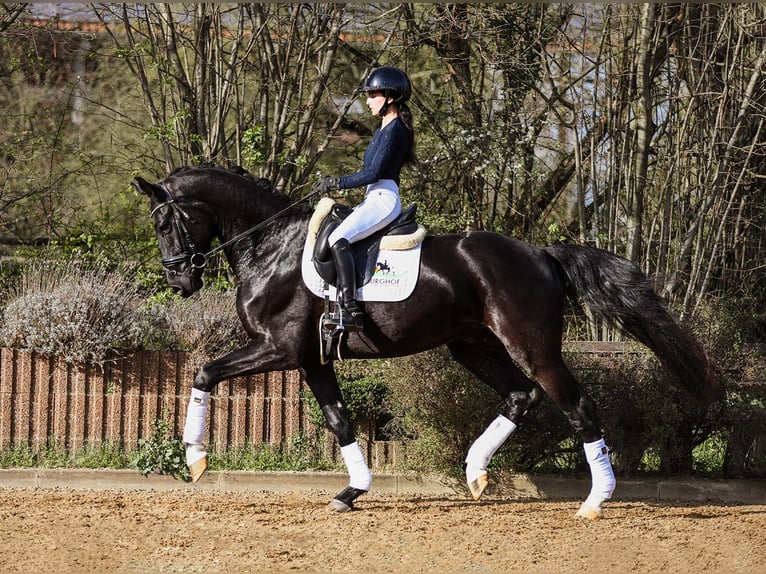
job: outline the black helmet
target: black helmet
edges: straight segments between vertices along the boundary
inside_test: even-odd
[[[379,91],[383,92],[386,97],[392,97],[397,104],[405,103],[411,97],[411,84],[409,79],[405,73],[397,68],[389,66],[384,66],[374,70],[369,76],[366,82],[364,92]]]

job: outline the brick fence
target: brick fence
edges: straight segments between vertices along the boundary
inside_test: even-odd
[[[130,451],[137,446],[138,439],[151,437],[155,420],[170,421],[175,434],[181,435],[194,372],[188,352],[143,352],[106,364],[103,369],[96,366],[78,366],[33,352],[4,348],[0,352],[0,448],[23,444],[39,451],[52,443],[74,451],[87,446],[98,447],[108,441]],[[237,378],[220,383],[211,396],[208,424],[208,442],[221,452],[232,446],[267,443],[278,444],[309,428],[308,410],[299,392],[304,384],[296,370]]]
[[[74,451],[87,446],[98,447],[109,441],[127,450],[135,449],[138,439],[151,437],[154,421],[169,421],[176,436],[182,433],[192,380],[197,369],[189,353],[145,351],[105,364],[103,368],[91,365],[71,365],[58,358],[45,356],[35,352],[0,348],[0,448],[23,444],[39,451],[51,443]],[[249,444],[280,444],[299,433],[315,429],[308,419],[308,410],[300,390],[307,387],[296,370],[236,378],[221,382],[211,396],[208,424],[208,443],[219,452]],[[568,342],[568,352],[582,353],[601,360],[605,369],[619,354],[636,352],[635,348],[623,343]],[[373,428],[366,428],[359,439],[368,444],[368,454],[374,455],[374,450],[389,449],[389,445],[372,445]],[[384,452],[380,455],[389,458],[390,454]]]
[[[99,448],[105,444],[114,444],[127,451],[136,449],[139,439],[151,437],[157,419],[169,422],[175,436],[181,436],[192,381],[197,368],[188,352],[143,352],[105,364],[104,368],[68,364],[61,359],[23,350],[1,348],[0,353],[0,449],[16,446],[27,446],[38,452],[50,445],[76,451],[85,447]],[[278,445],[301,433],[323,436],[325,454],[336,460],[338,454],[331,434],[315,427],[309,420],[308,405],[301,395],[306,386],[297,371],[285,371],[237,378],[221,382],[211,396],[206,443],[220,453],[230,448],[265,444]],[[641,352],[633,346],[617,343],[568,342],[566,352],[588,355],[601,370],[610,368],[621,354]],[[364,425],[358,434],[372,468],[395,467],[400,456],[398,444],[372,440],[375,430],[371,425]],[[763,388],[763,381],[747,381],[746,386]]]
[[[155,420],[169,421],[175,436],[182,435],[191,384],[197,368],[188,352],[141,352],[100,366],[68,364],[61,359],[19,349],[0,348],[0,449],[16,446],[27,446],[38,452],[50,445],[76,451],[85,447],[98,448],[108,442],[129,451],[137,447],[139,439],[151,437]],[[247,445],[281,444],[300,433],[318,431],[308,420],[308,408],[300,392],[307,387],[297,371],[284,371],[231,379],[220,383],[211,395],[207,443],[218,452]],[[370,464],[375,467],[395,466],[400,455],[398,444],[372,440],[375,429],[367,425],[358,431],[360,441],[366,448]],[[599,343],[595,345],[578,345],[578,351],[594,355],[614,356],[625,351],[624,345]],[[326,453],[332,458],[338,457],[329,431],[324,431]]]

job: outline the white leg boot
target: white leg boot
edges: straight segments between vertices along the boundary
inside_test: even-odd
[[[499,415],[476,440],[469,449],[466,459],[466,482],[474,500],[479,500],[488,484],[487,468],[492,457],[513,432],[516,428],[515,424],[503,415]]]
[[[590,468],[592,479],[592,488],[589,495],[578,511],[575,516],[593,520],[603,517],[602,505],[604,501],[610,499],[615,488],[616,482],[612,467],[609,459],[607,447],[603,439],[589,443],[584,443],[584,449]]]
[[[205,434],[206,418],[210,394],[193,388],[191,392],[191,397],[189,402],[183,436],[183,440],[186,446],[186,460],[193,482],[197,482],[207,469],[208,463],[207,452],[203,445]]]
[[[365,491],[370,491],[372,480],[372,475],[358,442],[355,442],[340,448],[341,454],[348,471],[350,478],[349,487]]]

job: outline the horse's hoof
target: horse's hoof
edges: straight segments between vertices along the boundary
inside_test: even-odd
[[[186,443],[186,460],[193,483],[197,483],[208,468],[208,458],[204,446],[199,444],[190,444]]]
[[[190,473],[193,483],[197,483],[201,478],[206,471],[208,467],[208,458],[206,454],[204,457],[191,464],[189,468]]]
[[[482,496],[484,492],[488,485],[488,477],[486,473],[484,473],[476,478],[475,480],[467,482],[468,487],[472,496],[475,501],[478,501]]]
[[[594,508],[586,504],[582,504],[580,508],[575,515],[575,518],[583,518],[589,520],[600,520],[603,516],[603,511],[599,508]]]
[[[347,503],[336,498],[332,500],[328,505],[328,509],[337,512],[348,512],[353,510],[353,503]]]

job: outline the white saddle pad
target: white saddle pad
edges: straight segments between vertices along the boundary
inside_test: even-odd
[[[421,243],[415,247],[405,250],[380,250],[374,273],[370,281],[365,285],[357,289],[357,299],[361,301],[379,301],[388,302],[401,301],[410,296],[417,282],[419,271]],[[324,281],[317,272],[312,261],[313,249],[310,233],[304,246],[302,261],[302,274],[304,282],[311,292],[319,297],[324,297]],[[330,285],[328,294],[331,299],[336,300],[336,288]]]

